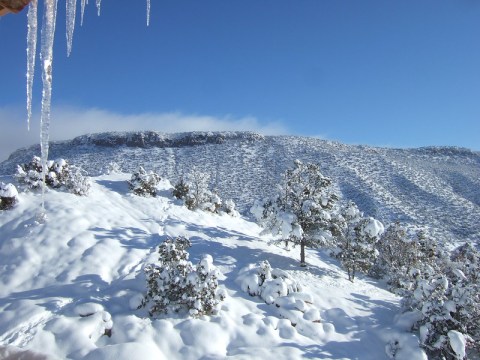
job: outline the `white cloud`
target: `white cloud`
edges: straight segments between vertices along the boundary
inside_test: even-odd
[[[55,107],[52,111],[52,119],[50,129],[50,140],[66,140],[83,134],[110,131],[121,131],[152,130],[170,133],[175,132],[202,131],[253,131],[268,135],[276,135],[289,133],[286,127],[280,122],[263,123],[254,117],[235,118],[230,116],[219,117],[199,115],[188,115],[177,112],[155,114],[157,113],[131,114],[127,115],[96,108],[88,109],[83,109],[71,107]],[[26,115],[26,110],[10,107],[0,107],[0,161],[5,160],[9,154],[18,148],[31,145],[39,142],[39,117],[38,112],[34,115],[31,126],[31,130],[27,132]]]

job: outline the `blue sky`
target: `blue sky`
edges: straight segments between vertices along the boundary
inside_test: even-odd
[[[241,0],[152,0],[150,26],[146,27],[146,1],[102,0],[102,15],[97,18],[94,0],[87,7],[82,28],[77,20],[71,57],[66,56],[64,0],[59,0],[54,54],[52,139],[65,139],[82,133],[108,130],[149,129],[165,131],[248,129],[270,134],[292,134],[316,136],[348,143],[398,147],[413,147],[431,145],[455,145],[480,150],[480,2],[476,0]],[[0,160],[20,145],[37,141],[38,116],[34,120],[31,133],[26,132],[25,89],[26,55],[26,10],[19,14],[0,17],[1,54],[0,107],[1,144]],[[37,72],[33,106],[38,114],[41,97],[41,75]]]

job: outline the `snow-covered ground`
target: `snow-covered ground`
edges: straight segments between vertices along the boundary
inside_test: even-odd
[[[299,268],[298,249],[288,250],[268,244],[268,239],[259,235],[261,228],[245,219],[188,210],[171,197],[169,181],[162,181],[158,198],[142,198],[129,193],[127,185],[128,174],[112,174],[92,178],[93,184],[89,197],[85,197],[49,190],[45,196],[46,220],[41,219],[41,195],[34,193],[20,193],[18,205],[12,210],[0,212],[0,358],[18,358],[23,354],[26,358],[47,359],[221,359],[227,357],[242,359],[388,359],[395,341],[396,359],[425,359],[425,354],[418,348],[418,338],[407,331],[408,324],[398,318],[399,298],[371,279],[360,277],[352,284],[336,261],[321,252],[311,250],[307,252],[308,269]],[[204,254],[211,254],[220,272],[220,287],[228,293],[218,314],[210,317],[192,318],[182,315],[167,315],[157,319],[149,318],[145,309],[136,309],[147,289],[142,266],[156,261],[158,245],[166,238],[182,235],[191,239],[190,259],[195,262]],[[286,271],[301,286],[301,292],[268,305],[259,297],[252,297],[242,290],[242,281],[237,281],[242,269],[251,264],[257,264],[265,260],[274,268]]]

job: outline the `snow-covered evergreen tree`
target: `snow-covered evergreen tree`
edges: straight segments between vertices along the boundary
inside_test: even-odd
[[[16,188],[13,184],[6,184],[2,182],[0,182],[0,210],[4,210],[11,209],[18,201],[18,192]]]
[[[189,187],[187,183],[185,181],[183,175],[179,180],[174,186],[174,187],[172,191],[172,195],[176,198],[185,201],[189,192]]]
[[[361,271],[367,273],[374,265],[379,252],[376,249],[376,244],[384,230],[383,224],[379,221],[371,217],[364,217],[352,201],[343,210],[341,216],[337,218],[335,229],[336,241],[338,247],[338,251],[336,255],[340,260],[343,267],[347,270],[349,280],[353,282],[357,271]]]
[[[331,214],[338,198],[332,189],[332,183],[330,179],[322,174],[319,165],[311,163],[303,164],[300,160],[295,160],[293,169],[286,170],[284,181],[277,197],[262,204],[256,203],[251,211],[261,224],[287,244],[300,245],[300,261],[302,266],[306,266],[305,257],[305,247],[315,248],[326,245],[331,236]]]
[[[174,239],[166,239],[159,247],[159,264],[150,264],[144,267],[147,278],[148,291],[143,303],[148,309],[151,316],[172,312],[187,311],[193,316],[209,315],[217,312],[217,306],[224,297],[223,293],[218,291],[218,272],[213,264],[213,258],[209,255],[204,256],[195,267],[189,260],[188,249],[191,245],[190,241],[182,236]]]
[[[420,259],[425,258],[421,252],[422,246],[419,242],[418,236],[413,237],[409,236],[408,229],[400,224],[398,221],[389,225],[376,245],[378,252],[378,257],[374,266],[370,271],[370,275],[379,278],[383,277],[387,279],[392,291],[401,294],[412,285],[411,271],[420,265]]]
[[[141,165],[137,171],[138,172],[133,173],[131,178],[128,182],[129,189],[135,194],[141,196],[150,196],[155,197],[157,192],[157,186],[161,179],[160,176],[152,171],[147,172]]]
[[[87,195],[91,186],[90,179],[86,176],[84,171],[79,167],[70,164],[64,159],[58,159],[54,161],[47,161],[46,167],[45,182],[46,186],[56,189],[63,189],[77,195]],[[43,174],[41,159],[35,155],[31,162],[17,166],[16,179],[27,188],[33,190],[41,188],[43,181],[42,172]]]

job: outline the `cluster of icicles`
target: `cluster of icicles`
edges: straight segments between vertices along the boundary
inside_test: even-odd
[[[42,165],[44,171],[47,167],[47,163],[49,146],[49,132],[51,112],[52,75],[53,61],[53,47],[57,8],[57,0],[44,0],[44,12],[42,22],[40,59],[42,67],[42,76],[43,86],[41,106],[40,131],[40,142]],[[32,113],[32,94],[35,64],[36,51],[38,27],[37,12],[39,0],[32,0],[28,9],[27,56],[27,125],[29,130]],[[72,47],[73,36],[76,17],[77,0],[66,0],[66,24],[67,54],[69,57]],[[81,26],[83,23],[84,12],[89,0],[81,0]],[[150,0],[147,0],[147,26],[149,26],[150,18]],[[44,206],[45,170],[43,173],[42,200],[42,209]],[[96,0],[98,15],[100,15],[101,5],[101,0]]]

